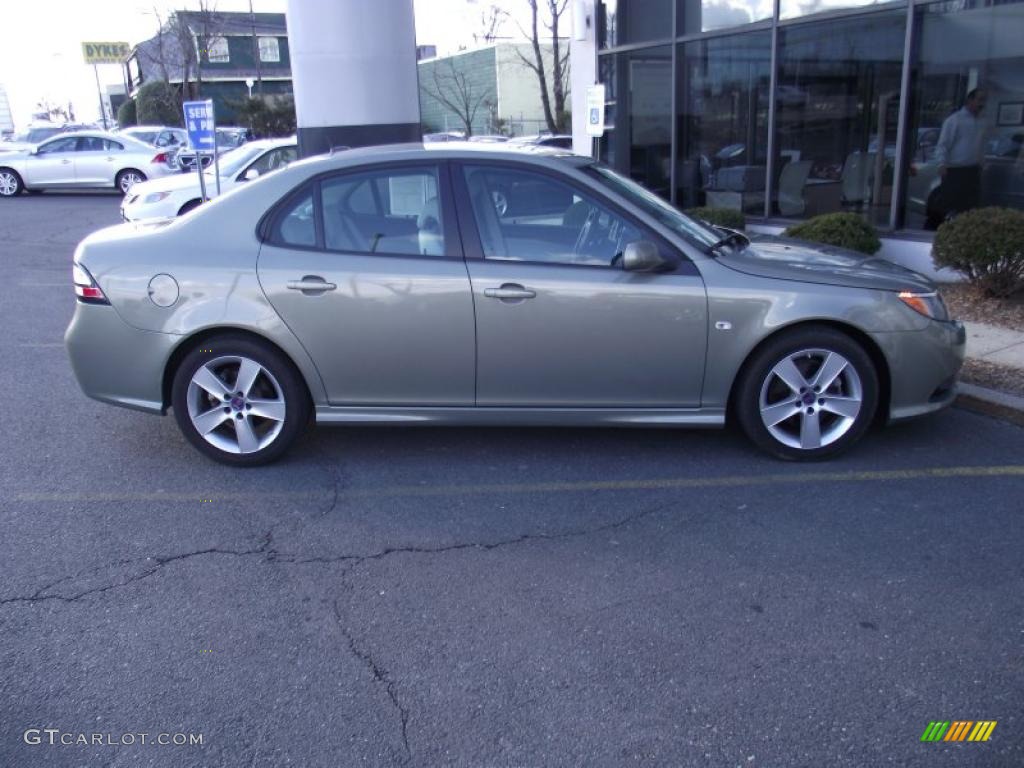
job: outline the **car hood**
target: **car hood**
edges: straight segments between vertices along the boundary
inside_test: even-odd
[[[0,153],[16,153],[20,156],[25,156],[35,145],[26,143],[16,142],[0,142]]]
[[[750,235],[750,245],[744,249],[723,253],[717,260],[724,265],[742,273],[763,277],[833,285],[883,290],[925,292],[934,291],[935,287],[929,278],[878,256],[869,256],[847,249],[766,235]]]

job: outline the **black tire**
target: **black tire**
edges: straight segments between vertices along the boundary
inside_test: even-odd
[[[311,411],[310,397],[302,376],[288,358],[267,343],[236,335],[227,334],[203,342],[187,353],[178,366],[172,382],[171,401],[177,423],[187,440],[203,454],[220,463],[238,467],[256,466],[270,463],[280,458],[307,426]],[[221,409],[220,401],[208,394],[204,388],[196,387],[190,392],[193,376],[210,363],[214,369],[223,364],[227,382],[233,384],[230,374],[232,363],[217,362],[235,357],[245,358],[256,363],[265,370],[254,380],[253,389],[261,389],[257,396],[266,398],[281,397],[284,401],[284,417],[278,432],[265,446],[251,452],[231,452],[211,443],[196,427],[190,414],[190,399],[197,413]],[[270,436],[278,421],[251,417],[244,407],[233,398],[222,406],[227,409],[223,422],[209,432],[212,440],[230,444],[233,435],[236,444],[241,445],[233,417],[251,426],[255,433],[265,429],[263,436]],[[244,403],[250,399],[248,394],[240,400]]]
[[[147,180],[147,176],[142,172],[133,168],[127,168],[118,172],[115,178],[115,188],[125,196],[130,191],[130,187],[127,189],[124,188],[124,180],[130,174],[138,177],[136,184]]]
[[[187,202],[180,208],[177,215],[181,216],[196,208],[201,204],[201,200],[196,199]]]
[[[15,197],[23,191],[25,187],[19,174],[11,168],[0,167],[0,174],[2,174],[4,183],[0,185],[0,197]],[[13,183],[13,188],[10,184]]]
[[[872,424],[878,407],[879,393],[878,373],[872,359],[859,343],[849,336],[833,328],[822,326],[806,326],[771,337],[745,364],[734,391],[734,412],[741,427],[753,443],[763,450],[781,459],[813,461],[835,456],[847,450],[860,440]],[[787,385],[773,370],[790,358],[806,384],[813,385],[816,372],[823,368],[827,353],[834,353],[844,358],[848,365],[825,391],[818,392],[810,386],[795,389]],[[784,438],[803,444],[805,417],[818,426],[819,447],[803,447],[786,443]],[[792,410],[792,415],[781,420],[770,429],[766,423],[771,417],[762,418],[762,406],[779,408],[777,414],[781,416]],[[841,406],[847,411],[859,396],[859,412],[840,416],[830,409]],[[814,446],[814,426],[807,430],[806,445]]]

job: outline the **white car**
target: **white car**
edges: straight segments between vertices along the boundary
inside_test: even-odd
[[[174,173],[167,163],[168,153],[131,138],[100,131],[80,131],[59,134],[30,149],[0,154],[0,197],[14,197],[24,190],[35,192],[56,188],[83,188],[118,189],[125,194],[138,182]]]
[[[198,206],[203,201],[197,172],[192,172],[141,183],[127,195],[121,207],[122,218],[127,221],[152,220],[179,216]],[[297,158],[296,139],[272,139],[249,142],[219,157],[220,193],[225,193],[240,184],[286,166]],[[217,197],[217,182],[213,165],[204,171],[207,199]]]

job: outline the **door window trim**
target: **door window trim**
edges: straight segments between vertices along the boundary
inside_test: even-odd
[[[567,186],[582,197],[591,199],[639,230],[645,239],[655,243],[663,253],[675,258],[675,269],[655,274],[668,275],[701,275],[696,266],[679,248],[672,245],[648,225],[604,195],[580,184],[568,174],[533,164],[493,158],[470,159],[461,158],[450,161],[451,173],[466,259],[485,262],[536,266],[625,271],[620,267],[602,264],[583,264],[538,260],[487,258],[484,253],[465,174],[466,166],[498,168],[547,176]]]
[[[286,194],[261,217],[256,229],[257,238],[262,243],[276,247],[332,254],[431,260],[463,260],[465,256],[459,227],[456,221],[456,208],[448,163],[442,159],[417,159],[401,161],[388,161],[348,167],[321,172],[307,179]],[[321,183],[343,177],[390,170],[415,170],[425,168],[436,171],[445,246],[445,255],[431,255],[377,251],[373,252],[335,249],[326,247],[322,210]],[[311,190],[313,194],[314,219],[316,230],[316,244],[311,246],[295,245],[274,240],[273,234],[281,216],[285,214],[290,203],[294,203]],[[370,185],[376,200],[377,193],[374,185]]]

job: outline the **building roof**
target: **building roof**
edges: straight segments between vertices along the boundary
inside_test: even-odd
[[[257,36],[285,37],[287,33],[285,13],[214,12],[204,13],[195,11],[179,10],[174,15],[178,22],[185,24],[193,36],[252,36],[254,28]],[[170,82],[180,83],[184,76],[184,62],[179,41],[169,21],[156,35],[135,45],[129,58],[136,58],[142,73],[142,82],[166,78]],[[243,80],[255,76],[256,66],[228,67],[221,65],[209,69],[204,65],[204,74],[207,78]],[[278,78],[291,76],[290,68],[274,66],[272,72],[264,70],[264,76]],[[194,60],[189,77],[195,79]]]

